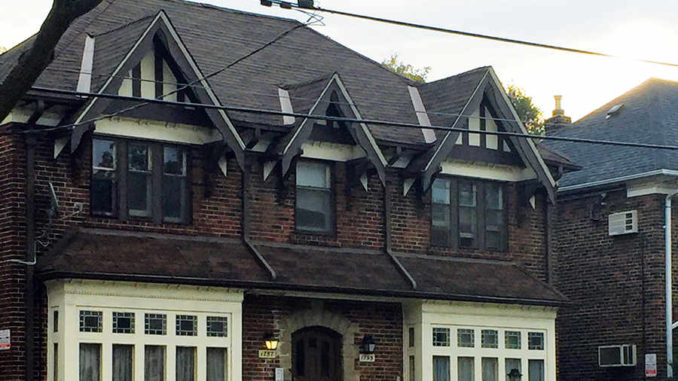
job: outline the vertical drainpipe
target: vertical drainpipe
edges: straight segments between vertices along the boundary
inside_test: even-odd
[[[26,255],[25,260],[27,263],[25,277],[25,287],[24,291],[25,313],[25,381],[34,381],[34,370],[35,364],[34,357],[34,295],[34,269],[31,263],[36,259],[35,246],[35,206],[34,202],[35,194],[34,190],[35,186],[35,148],[37,141],[34,136],[28,135],[26,139]]]
[[[672,219],[671,213],[672,209],[672,198],[675,194],[666,195],[665,204],[665,299],[666,303],[665,307],[666,317],[666,344],[667,366],[667,377],[669,378],[673,377],[673,366],[672,362],[673,358],[673,347],[672,343],[673,339],[672,328],[672,247],[671,227]]]

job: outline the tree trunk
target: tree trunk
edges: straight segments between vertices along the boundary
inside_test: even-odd
[[[54,49],[64,33],[73,21],[82,15],[88,12],[101,3],[102,0],[54,0],[51,11],[44,22],[29,51],[21,56],[16,65],[0,85],[0,121],[4,120],[17,103],[32,86],[42,72],[52,61],[54,57]]]

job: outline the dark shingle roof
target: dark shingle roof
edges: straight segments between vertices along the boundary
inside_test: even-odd
[[[398,255],[401,261],[419,284],[418,290],[413,290],[384,252],[342,248],[331,248],[259,242],[255,245],[279,276],[272,281],[240,240],[195,236],[185,236],[92,229],[81,229],[70,233],[38,260],[37,271],[42,279],[69,278],[88,278],[216,285],[220,286],[352,293],[451,300],[467,300],[556,305],[566,302],[566,298],[550,287],[509,262],[471,260],[420,255]]]
[[[72,90],[76,88],[86,34],[100,36],[95,43],[95,63],[93,85],[100,87],[105,79],[97,76],[109,74],[129,49],[130,41],[143,30],[144,20],[164,11],[203,73],[207,74],[223,67],[258,48],[299,23],[293,20],[264,16],[176,0],[105,0],[96,9],[75,21],[56,47],[56,59],[36,82],[36,86]],[[294,31],[273,45],[230,69],[208,80],[223,105],[280,110],[278,88],[283,84],[306,83],[336,72],[340,74],[345,86],[365,118],[418,124],[407,86],[412,82],[384,68],[380,64],[306,27]],[[419,86],[427,109],[448,112],[458,112],[476,83],[480,69],[447,79]],[[369,126],[377,140],[419,144],[424,144],[423,135],[419,129],[387,126]],[[230,113],[232,119],[250,123],[280,124],[281,117],[246,113]],[[13,54],[9,53],[0,57],[0,78],[5,67],[11,66]],[[445,124],[449,118],[432,118],[435,124]],[[301,100],[300,108],[304,109],[308,106]]]
[[[673,144],[678,141],[678,83],[655,79],[651,79],[613,100],[576,122],[573,126],[563,127],[554,132],[554,136],[633,142],[655,144]],[[559,182],[560,188],[600,182],[612,182],[618,178],[663,169],[678,169],[678,152],[665,150],[551,141],[547,141],[545,145],[562,153],[583,169],[578,171],[566,173]],[[607,114],[610,108],[619,104],[624,106],[608,119]]]

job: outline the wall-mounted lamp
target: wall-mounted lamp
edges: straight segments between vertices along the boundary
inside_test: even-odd
[[[264,337],[265,345],[268,350],[275,350],[277,349],[279,344],[279,340],[277,339],[273,333],[267,333]]]
[[[510,381],[520,381],[522,376],[522,375],[518,369],[514,368],[507,374],[507,375]]]
[[[362,340],[360,346],[360,353],[365,354],[373,354],[375,351],[376,345],[372,336],[370,335],[365,335]]]

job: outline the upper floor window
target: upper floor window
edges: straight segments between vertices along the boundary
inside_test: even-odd
[[[312,161],[301,161],[297,164],[296,171],[296,229],[305,232],[330,234],[333,230],[333,202],[331,188],[331,169],[329,165],[325,163]]]
[[[461,179],[436,179],[432,188],[432,212],[431,239],[433,245],[457,248],[475,248],[495,250],[505,250],[507,238],[507,230],[505,216],[504,188],[501,183],[495,182]]]
[[[190,201],[187,167],[187,150],[181,147],[156,143],[95,138],[93,142],[92,157],[91,210],[93,215],[117,216],[123,219],[133,218],[150,219],[157,223],[165,222],[184,223],[188,222]]]

